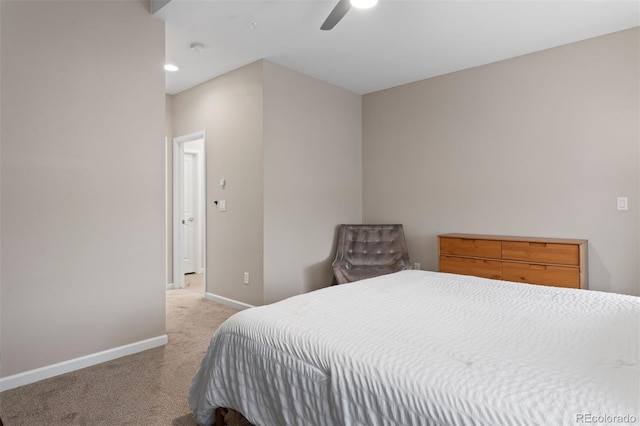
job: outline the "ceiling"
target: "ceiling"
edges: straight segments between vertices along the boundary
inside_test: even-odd
[[[360,94],[364,94],[573,42],[640,25],[640,1],[514,0],[486,1],[436,0],[381,0],[376,7],[366,10],[351,9],[332,31],[320,31],[320,26],[338,1],[318,0],[226,0],[172,0],[154,15],[166,22],[166,61],[181,67],[178,72],[166,72],[166,93],[175,94],[232,70],[260,59],[265,59]],[[200,52],[193,51],[190,46],[194,41],[205,46]]]

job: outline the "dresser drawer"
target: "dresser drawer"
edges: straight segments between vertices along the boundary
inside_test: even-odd
[[[448,237],[440,237],[440,255],[452,255],[474,257],[483,258],[500,259],[501,255],[501,241],[477,239],[458,238]]]
[[[503,262],[502,267],[502,280],[511,281],[561,287],[576,288],[580,288],[580,274],[578,268],[536,264],[509,262]]]
[[[498,261],[487,260],[472,258],[463,258],[444,256],[440,256],[440,272],[451,273],[466,275],[470,275],[487,278],[496,279],[500,279],[501,277],[502,263]]]
[[[502,241],[502,258],[505,260],[514,260],[528,262],[544,263],[564,265],[573,265],[578,266],[580,263],[579,245],[538,242]]]

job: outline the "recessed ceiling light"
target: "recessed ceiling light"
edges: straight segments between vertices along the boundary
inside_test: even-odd
[[[351,5],[356,8],[364,9],[373,7],[374,6],[378,3],[378,0],[350,0]]]
[[[176,65],[172,64],[166,64],[165,63],[164,68],[166,71],[174,72],[179,70],[179,69]]]

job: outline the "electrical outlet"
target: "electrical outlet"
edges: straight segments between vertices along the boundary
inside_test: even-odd
[[[421,264],[416,262],[416,263],[413,264],[413,269],[416,270],[420,270],[421,266]]]
[[[249,285],[250,280],[249,278],[249,274],[248,272],[244,272],[244,283],[245,285]]]

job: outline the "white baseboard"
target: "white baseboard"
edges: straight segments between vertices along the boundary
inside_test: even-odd
[[[211,293],[205,293],[205,298],[212,301],[224,304],[237,309],[242,310],[254,307],[253,305],[248,304],[241,302],[228,298]]]
[[[178,289],[183,289],[184,287],[184,285],[171,283],[167,283],[167,290]]]
[[[10,376],[0,378],[0,392],[29,384],[63,374],[122,357],[165,345],[168,343],[168,335],[163,335],[157,337],[114,348],[66,361],[43,367]]]

